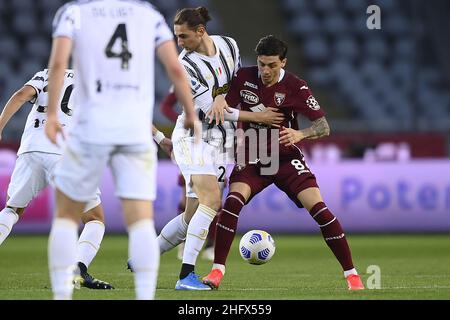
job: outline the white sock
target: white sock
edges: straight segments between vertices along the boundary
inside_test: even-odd
[[[105,230],[105,226],[102,222],[97,220],[93,220],[85,224],[82,232],[78,240],[78,245],[77,262],[82,262],[87,268],[90,264],[97,253],[100,247],[104,234]]]
[[[0,244],[2,244],[6,238],[7,238],[11,231],[14,224],[18,221],[19,217],[17,213],[11,208],[7,207],[0,211]]]
[[[196,264],[196,260],[200,251],[202,250],[204,243],[207,237],[210,225],[216,214],[216,211],[204,205],[200,204],[197,209],[192,218],[188,226],[183,257],[183,263],[194,265]]]
[[[144,219],[134,223],[128,227],[129,239],[129,257],[133,264],[134,279],[135,283],[136,299],[141,300],[153,300],[155,296],[160,255],[158,244],[156,240],[156,234],[153,220],[148,219]]]
[[[212,271],[214,269],[218,269],[223,273],[221,274],[225,275],[225,265],[219,264],[214,263],[212,267]]]
[[[345,271],[344,272],[344,277],[346,278],[350,275],[352,274],[357,275],[358,275],[358,274],[355,268]]]
[[[55,218],[53,222],[49,238],[48,249],[48,260],[50,272],[50,277],[52,286],[53,296],[55,300],[66,300],[72,298],[74,273],[76,261],[78,230],[78,226],[73,220],[65,218]]]
[[[183,242],[186,237],[188,226],[184,219],[184,213],[178,215],[166,224],[157,238],[159,246],[160,252],[162,254],[172,249],[178,245]]]

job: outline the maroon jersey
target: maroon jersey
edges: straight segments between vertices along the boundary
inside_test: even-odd
[[[226,96],[227,103],[232,107],[236,107],[240,105],[241,110],[257,112],[267,107],[271,107],[279,109],[285,116],[282,126],[298,130],[298,124],[297,117],[299,113],[312,121],[324,116],[325,114],[314,97],[306,82],[289,72],[282,70],[279,82],[269,87],[265,87],[259,76],[257,66],[249,67],[241,68],[233,79],[230,89]],[[279,144],[279,152],[281,157],[291,156],[298,153],[298,143],[296,148],[295,146],[285,147]],[[251,128],[259,130],[267,130],[267,126],[251,122],[240,123],[240,127],[245,130]],[[268,139],[268,150],[270,150],[270,139]]]

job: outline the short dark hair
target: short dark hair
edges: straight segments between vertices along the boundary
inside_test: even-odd
[[[256,44],[255,52],[258,56],[262,55],[269,56],[279,56],[280,60],[284,60],[286,58],[287,54],[288,47],[286,43],[272,35],[268,35],[260,39],[257,45]]]
[[[198,26],[202,25],[206,27],[207,22],[211,20],[209,13],[207,8],[203,7],[198,7],[196,8],[185,8],[177,11],[174,20],[174,25],[181,25],[186,23],[189,28],[195,30]]]

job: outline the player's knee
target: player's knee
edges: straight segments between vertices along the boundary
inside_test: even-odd
[[[20,217],[21,217],[26,208],[21,208],[6,206],[6,209],[9,209],[13,211]]]
[[[96,209],[100,206],[97,207],[92,209],[82,215],[82,222],[85,224],[91,221],[99,221],[103,223],[104,223],[104,215],[102,210],[100,210]]]
[[[221,201],[220,197],[216,199],[208,199],[210,200],[205,203],[206,206],[217,212],[221,207]]]
[[[218,211],[221,207],[221,197],[220,192],[212,191],[210,193],[202,195],[199,195],[199,202],[204,205],[214,210],[214,211]]]

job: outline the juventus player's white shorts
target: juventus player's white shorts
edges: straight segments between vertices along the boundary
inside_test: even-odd
[[[194,138],[186,134],[186,130],[179,128],[175,128],[172,137],[174,157],[185,180],[186,184],[186,197],[191,198],[198,198],[192,187],[191,178],[192,175],[215,175],[217,178],[220,186],[223,190],[223,184],[228,172],[227,168],[229,168],[234,163],[234,159],[230,158],[229,152],[223,152],[222,148],[215,146],[213,146],[202,140],[195,144]]]
[[[108,164],[111,168],[114,178],[116,194],[119,198],[141,200],[148,200],[153,201],[156,197],[156,176],[157,162],[156,149],[153,143],[148,144],[126,145],[99,145],[82,142],[73,136],[68,139],[61,161],[58,164],[55,170],[55,185],[67,196],[73,200],[82,202],[88,201],[89,197],[99,184],[105,168]]]
[[[56,165],[61,158],[61,155],[51,153],[37,152],[27,152],[18,156],[8,189],[7,193],[9,198],[6,205],[15,208],[26,208],[32,200],[45,188],[49,185],[53,185],[52,177]],[[97,187],[88,197],[85,212],[97,206],[101,203],[100,196],[100,191]]]

